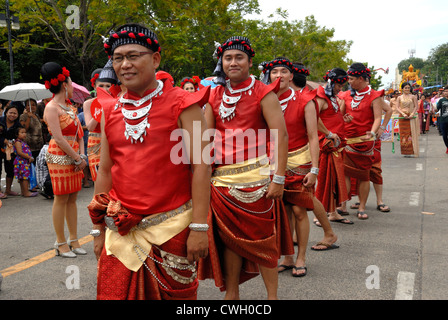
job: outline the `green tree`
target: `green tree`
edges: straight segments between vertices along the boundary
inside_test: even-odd
[[[271,60],[279,56],[284,56],[293,61],[302,62],[310,71],[310,75],[309,79],[315,81],[322,81],[322,78],[328,70],[337,67],[346,68],[347,64],[347,56],[353,41],[339,40],[333,40],[335,30],[319,26],[313,15],[302,20],[287,21],[287,12],[277,9],[276,14],[281,18],[273,21],[253,20],[246,24],[246,33],[255,45],[255,50],[260,53],[256,57],[259,63],[263,61]]]
[[[410,58],[400,61],[398,65],[398,69],[400,73],[403,71],[408,71],[410,65],[414,66],[414,70],[420,70],[424,68],[426,64],[424,60],[422,58],[414,57],[410,57]]]

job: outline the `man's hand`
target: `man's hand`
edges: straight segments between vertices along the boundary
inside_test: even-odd
[[[267,191],[266,198],[271,199],[277,200],[281,200],[283,196],[284,186],[284,185],[271,182],[269,186]]]
[[[309,172],[305,177],[303,181],[303,185],[306,187],[313,187],[311,186],[315,185],[317,179],[317,175],[313,173]]]
[[[94,237],[94,242],[93,244],[94,248],[94,252],[97,260],[99,260],[100,257],[104,246],[105,240],[105,230],[102,230],[100,235],[98,237]]]
[[[192,231],[191,229],[189,236],[187,240],[187,258],[190,264],[193,264],[193,262],[197,261],[201,258],[207,257],[208,253],[208,239],[207,232],[203,231]]]

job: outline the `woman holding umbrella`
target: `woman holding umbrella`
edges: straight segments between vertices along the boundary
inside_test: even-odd
[[[53,62],[48,62],[42,66],[41,73],[46,87],[54,94],[54,98],[47,104],[44,113],[44,119],[52,136],[46,156],[54,194],[54,202],[52,211],[54,228],[57,236],[54,246],[57,255],[69,258],[74,258],[79,254],[86,254],[85,250],[81,248],[77,238],[77,209],[76,202],[78,193],[82,187],[83,170],[86,166],[83,138],[83,131],[75,109],[69,102],[73,94],[73,87],[68,70]],[[67,242],[64,233],[64,220],[66,220],[70,235]]]

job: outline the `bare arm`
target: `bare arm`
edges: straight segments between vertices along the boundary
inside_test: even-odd
[[[381,98],[379,102],[380,102],[382,107],[382,111],[385,112],[384,119],[382,123],[383,128],[379,127],[378,131],[376,132],[377,136],[378,137],[382,135],[384,131],[384,126],[388,124],[390,120],[391,116],[393,112],[392,109],[389,104],[388,104],[382,99]]]
[[[275,93],[271,92],[261,100],[261,105],[263,116],[270,130],[276,130],[278,137],[278,145],[276,147],[278,151],[278,160],[276,174],[280,176],[285,176],[288,156],[288,135],[281,106]],[[283,195],[283,186],[275,183],[271,183],[266,196],[269,198],[280,200]]]
[[[309,101],[305,107],[305,118],[310,151],[311,157],[312,167],[319,168],[319,154],[320,150],[319,147],[319,143],[317,131],[317,118],[315,106],[313,101]],[[304,185],[309,188],[315,184],[318,176],[310,172],[305,176],[304,181]]]
[[[201,108],[196,104],[186,109],[180,114],[178,123],[180,127],[188,133],[185,138],[189,139],[186,144],[193,173],[191,184],[192,186],[192,194],[193,210],[192,223],[206,224],[210,202],[210,188],[211,170],[209,159],[204,159],[203,151],[210,141],[202,141],[203,134],[207,127]],[[191,263],[207,256],[208,252],[208,237],[206,232],[200,231],[195,231],[191,230],[187,243],[187,258]],[[200,129],[200,136],[193,131]],[[200,144],[200,148],[195,147]]]
[[[98,122],[92,117],[91,112],[91,106],[94,99],[89,99],[83,103],[83,107],[84,117],[86,125],[88,131],[91,131],[95,129],[98,124]]]

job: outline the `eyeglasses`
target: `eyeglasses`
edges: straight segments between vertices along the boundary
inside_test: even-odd
[[[134,52],[129,54],[123,55],[113,55],[112,58],[111,57],[113,63],[118,64],[122,63],[125,57],[128,61],[133,62],[137,60],[143,55],[147,54],[151,54],[154,52],[150,52],[146,51],[147,52]]]

